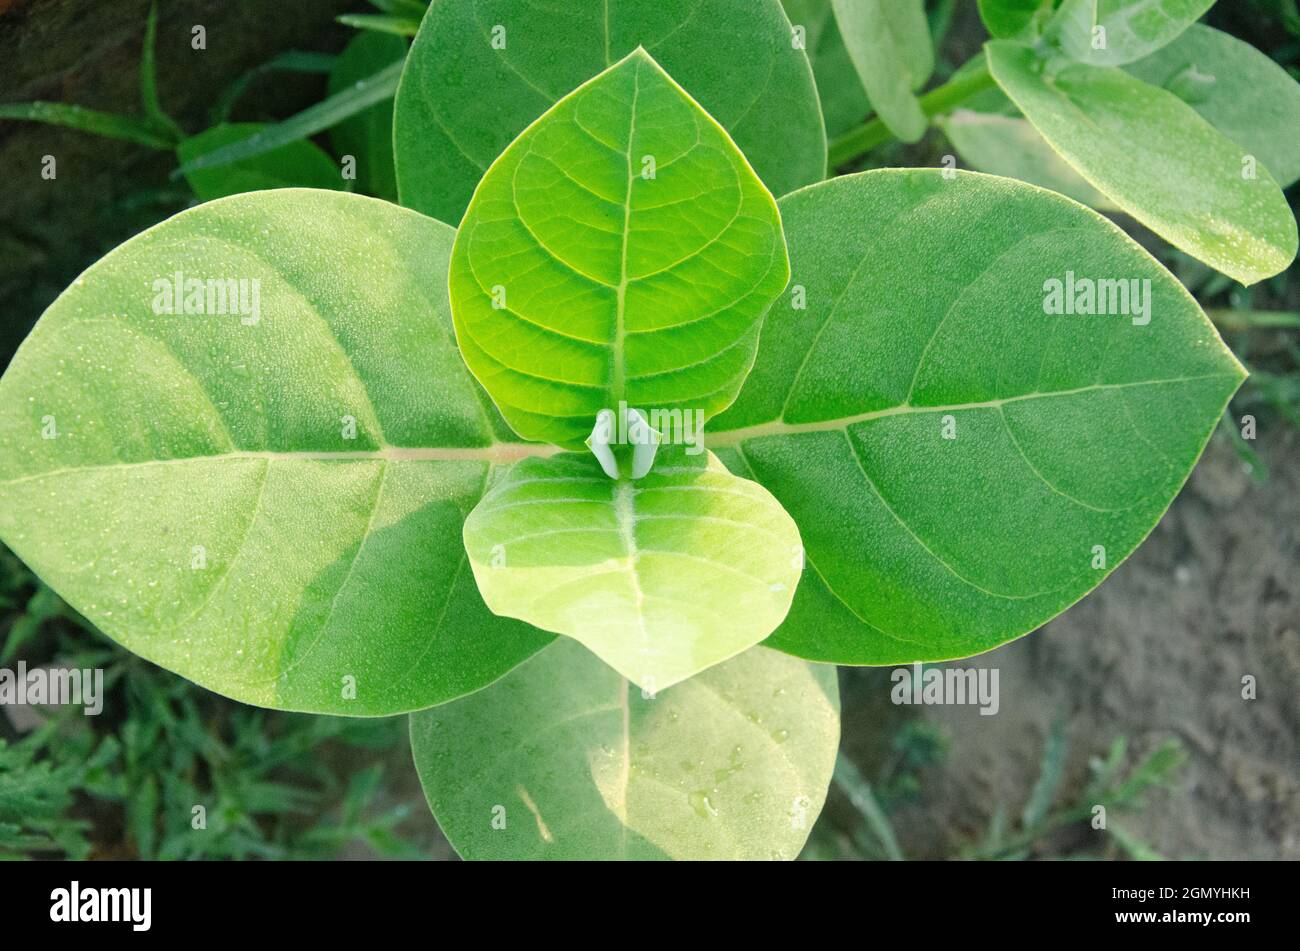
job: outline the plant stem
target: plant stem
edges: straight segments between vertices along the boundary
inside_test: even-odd
[[[924,115],[931,117],[948,112],[975,95],[994,86],[994,82],[987,65],[987,61],[982,61],[978,67],[921,96],[919,102]],[[862,156],[877,147],[895,138],[878,116],[835,139],[829,146],[829,166],[834,169]]]

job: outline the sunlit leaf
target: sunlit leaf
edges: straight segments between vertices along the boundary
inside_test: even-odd
[[[732,401],[753,361],[763,310],[786,283],[788,267],[776,204],[727,135],[644,51],[639,50],[563,99],[509,147],[484,177],[457,233],[449,283],[457,337],[467,363],[515,430],[527,438],[580,449],[600,410],[628,406],[713,415]]]
[[[0,538],[77,610],[131,651],[229,697],[259,705],[317,712],[381,715],[423,708],[486,685],[548,642],[548,636],[489,613],[477,591],[460,538],[463,517],[478,500],[493,465],[520,451],[498,442],[501,425],[456,354],[444,289],[452,229],[384,202],[343,193],[293,189],[232,197],[191,209],[135,237],[94,265],[51,305],[0,380]]]
[[[789,196],[780,203],[792,255],[792,290],[767,317],[756,366],[735,405],[711,424],[708,442],[733,471],[767,486],[798,524],[809,562],[787,620],[767,643],[810,659],[877,664],[951,659],[980,653],[1036,628],[1097,586],[1146,536],[1181,487],[1244,373],[1188,293],[1158,263],[1104,218],[1063,197],[1013,181],[960,172],[950,181],[938,170],[882,170],[834,180]],[[1057,314],[1068,294],[1076,312]]]
[[[792,859],[798,854],[825,800],[839,739],[839,701],[834,668],[806,663],[759,646],[659,694],[648,697],[575,642],[562,638],[493,686],[449,705],[411,716],[412,751],[425,793],[442,829],[458,852],[467,859]]]

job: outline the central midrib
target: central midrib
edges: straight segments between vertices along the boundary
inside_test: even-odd
[[[855,415],[801,423],[790,423],[780,419],[721,432],[713,436],[705,435],[706,446],[711,449],[734,447],[747,440],[764,437],[841,430],[856,424],[897,415],[951,412],[999,407],[1017,402],[1075,395],[1087,392],[1124,389],[1136,387],[1206,380],[1236,378],[1233,373],[1215,373],[1194,376],[1113,384],[1097,384],[1066,390],[1036,392],[987,401],[929,406],[919,406],[907,404],[884,408]]]
[[[117,462],[72,466],[0,480],[0,486],[19,484],[68,473],[126,469],[207,461],[223,460],[330,461],[477,461],[504,466],[531,457],[548,457],[563,451],[560,447],[542,443],[495,443],[486,447],[404,447],[386,446],[376,450],[338,451],[275,451],[233,450],[228,452],[132,462]]]
[[[60,468],[0,481],[0,485],[11,485],[67,473],[187,463],[200,460],[243,459],[338,461],[481,461],[493,464],[510,464],[530,457],[550,457],[566,450],[552,444],[499,442],[485,447],[404,447],[386,446],[376,450],[287,452],[238,450],[222,453],[135,462],[118,462]],[[706,436],[706,446],[711,449],[730,448],[754,438],[840,430],[857,423],[898,415],[918,413],[934,413],[998,407],[1015,402],[1095,391],[1206,380],[1236,378],[1236,373],[1218,373],[1185,377],[1114,384],[1099,384],[1076,389],[1025,394],[998,400],[934,406],[900,405],[851,416],[804,423],[789,423],[777,420]]]
[[[616,317],[615,336],[612,349],[611,408],[625,397],[624,390],[626,373],[624,352],[626,332],[625,320],[626,294],[628,283],[628,253],[631,213],[631,206],[634,177],[633,147],[636,128],[636,113],[639,95],[639,64],[633,72],[634,83],[626,151],[627,183],[624,207],[624,217],[621,247],[620,280],[616,288]]]

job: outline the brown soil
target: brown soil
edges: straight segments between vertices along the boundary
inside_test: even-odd
[[[1067,718],[1070,752],[1063,792],[1079,788],[1090,756],[1103,755],[1115,735],[1128,736],[1131,750],[1144,753],[1171,736],[1180,739],[1190,755],[1173,789],[1154,793],[1144,810],[1123,823],[1170,858],[1300,859],[1300,699],[1295,688],[1300,669],[1300,435],[1279,422],[1271,432],[1261,432],[1258,445],[1272,475],[1265,485],[1252,480],[1226,442],[1215,439],[1181,495],[1150,538],[1097,591],[1043,629],[967,664],[1000,667],[1001,711],[981,717],[975,707],[926,707],[923,714],[952,737],[944,764],[926,774],[921,801],[895,816],[900,840],[909,857],[946,857],[982,832],[997,802],[1016,816],[1038,773],[1048,729],[1059,716]],[[1244,675],[1256,677],[1258,700],[1242,699]]]

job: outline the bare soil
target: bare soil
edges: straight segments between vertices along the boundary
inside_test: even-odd
[[[1150,538],[1093,594],[1036,633],[965,664],[1000,668],[1001,708],[994,716],[980,716],[977,707],[926,707],[923,715],[951,735],[951,748],[943,765],[928,772],[920,801],[895,816],[900,841],[910,857],[942,857],[980,835],[998,801],[1017,815],[1037,776],[1048,731],[1055,719],[1066,717],[1071,748],[1063,791],[1077,788],[1086,776],[1087,759],[1104,754],[1114,736],[1126,734],[1134,751],[1145,752],[1172,736],[1180,739],[1190,755],[1174,788],[1153,794],[1144,811],[1123,823],[1169,858],[1300,859],[1300,545],[1300,435],[1280,422],[1257,441],[1272,476],[1265,485],[1252,480],[1228,444],[1216,438],[1176,502]],[[1256,678],[1257,700],[1243,699],[1242,677]]]

